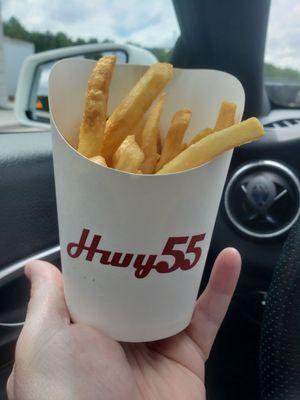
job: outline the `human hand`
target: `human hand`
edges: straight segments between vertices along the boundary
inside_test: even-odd
[[[94,400],[164,400],[205,399],[205,387],[204,382],[205,364],[216,335],[225,315],[239,276],[241,260],[238,252],[233,249],[225,249],[219,255],[214,265],[208,285],[197,302],[191,324],[186,330],[170,338],[154,342],[144,343],[118,343],[97,330],[82,324],[71,324],[64,297],[62,275],[55,267],[48,263],[40,261],[33,262],[26,267],[25,273],[31,281],[31,295],[25,324],[17,343],[14,367],[8,381],[7,388],[9,400],[79,400],[83,399]]]

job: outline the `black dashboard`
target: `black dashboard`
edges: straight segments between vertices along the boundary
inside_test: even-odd
[[[300,167],[299,153],[300,149],[300,111],[278,110],[261,119],[266,129],[266,135],[262,140],[247,145],[235,150],[228,175],[214,231],[213,238],[201,287],[203,289],[208,279],[212,263],[219,251],[225,247],[232,246],[238,249],[242,256],[243,267],[238,286],[228,314],[219,333],[207,366],[208,399],[223,399],[225,392],[228,399],[260,399],[259,372],[259,361],[261,326],[268,290],[276,264],[290,228],[297,220],[300,210],[300,193],[299,189]]]

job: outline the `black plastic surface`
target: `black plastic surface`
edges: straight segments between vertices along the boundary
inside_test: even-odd
[[[173,0],[174,5],[181,31],[181,35],[176,43],[172,58],[172,62],[175,66],[185,68],[209,68],[222,70],[230,73],[237,77],[243,84],[246,94],[245,116],[259,116],[267,114],[270,110],[270,106],[263,83],[263,69],[265,44],[270,4],[270,0],[228,0],[224,1],[218,0]]]
[[[276,267],[268,296],[265,315],[263,323],[261,347],[261,368],[262,400],[298,400],[300,397],[300,348],[299,344],[300,330],[300,222],[300,218],[292,230],[286,242],[278,264]]]
[[[47,132],[39,132],[35,133],[14,133],[0,134],[0,269],[9,264],[32,255],[37,252],[58,244],[58,233],[55,196],[52,157],[51,135]]]
[[[252,276],[256,275],[259,283],[259,278],[265,275],[271,278],[274,266],[276,265],[283,244],[288,234],[273,240],[259,239],[251,239],[235,229],[226,216],[223,199],[222,200],[214,231],[213,240],[213,245],[210,250],[209,256],[210,262],[214,259],[220,250],[225,247],[230,246],[236,247],[241,253],[244,261],[244,266]],[[300,159],[298,155],[300,154],[300,139],[282,142],[272,141],[272,133],[268,133],[270,139],[264,142],[262,141],[243,146],[235,150],[228,175],[227,182],[231,176],[242,164],[259,160],[272,160],[277,161],[292,169],[298,178],[300,178]]]
[[[233,302],[218,335],[212,350],[211,356],[208,361],[206,375],[208,400],[257,400],[261,399],[259,380],[259,356],[262,314],[261,306],[257,307],[257,299],[253,292],[267,292],[273,275],[274,268],[278,261],[287,234],[275,240],[254,240],[242,234],[233,227],[226,216],[222,199],[214,231],[211,245],[201,286],[201,292],[208,280],[213,262],[218,253],[225,247],[235,247],[241,252],[243,264],[241,275]],[[300,140],[295,140],[280,142],[273,141],[271,132],[267,140],[247,145],[235,150],[228,177],[242,164],[255,160],[272,159],[283,163],[291,168],[299,178],[300,160],[298,155],[300,151]]]

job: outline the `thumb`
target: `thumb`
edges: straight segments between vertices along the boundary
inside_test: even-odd
[[[31,297],[28,306],[25,325],[31,328],[29,329],[39,328],[55,324],[70,324],[70,318],[65,301],[63,287],[63,281],[62,276],[59,270],[51,264],[37,260],[32,262],[25,267],[25,274],[31,282]]]
[[[208,284],[205,290],[200,297],[197,302],[193,318],[191,323],[187,331],[190,336],[199,347],[205,358],[207,359],[215,338],[225,316],[235,289],[239,276],[241,268],[241,257],[237,250],[230,248],[226,248],[218,256],[214,264]]]

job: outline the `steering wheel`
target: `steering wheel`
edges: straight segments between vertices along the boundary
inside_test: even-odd
[[[286,241],[278,263],[276,266],[270,287],[267,300],[262,327],[261,348],[260,371],[262,398],[264,400],[296,400],[300,399],[300,218],[291,230]]]

